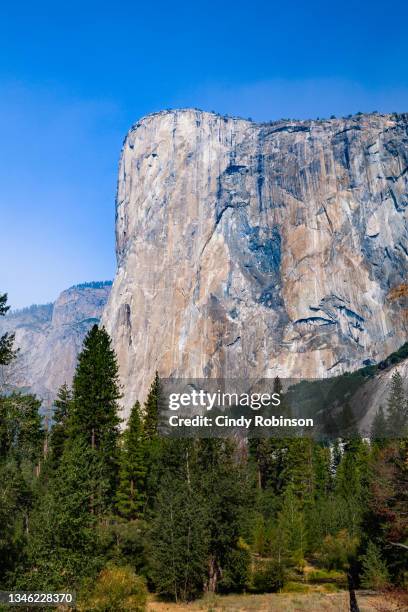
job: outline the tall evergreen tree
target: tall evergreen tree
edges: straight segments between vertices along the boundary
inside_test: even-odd
[[[91,575],[99,566],[96,531],[96,515],[90,511],[97,503],[94,492],[99,484],[94,481],[98,479],[98,457],[96,451],[90,448],[88,441],[78,436],[66,445],[58,468],[49,480],[47,491],[44,496],[39,499],[32,518],[32,524],[29,542],[29,570],[21,581],[23,588],[50,589],[76,587],[85,575]]]
[[[364,507],[367,505],[369,473],[369,446],[358,436],[354,436],[345,442],[342,458],[336,473],[335,486],[335,492],[339,499],[339,503],[343,503],[345,526],[353,537],[359,534]]]
[[[382,406],[380,406],[373,420],[370,433],[370,439],[373,445],[375,445],[378,447],[383,447],[385,444],[387,436],[387,421]]]
[[[65,382],[59,390],[54,404],[55,408],[53,415],[54,423],[51,430],[50,443],[51,462],[54,467],[57,467],[62,456],[65,444],[68,438],[68,420],[70,412],[70,407],[72,403],[72,393]]]
[[[388,434],[390,437],[395,439],[403,437],[407,435],[408,417],[408,408],[407,399],[405,394],[402,376],[397,370],[393,375],[391,380],[390,393],[388,400],[387,425]]]
[[[155,377],[152,383],[146,400],[144,406],[144,435],[146,439],[152,439],[157,436],[158,420],[158,410],[160,390],[160,380],[157,371]]]
[[[130,519],[134,519],[138,517],[142,514],[145,504],[146,498],[146,464],[141,411],[139,402],[136,402],[132,409],[130,417],[125,431],[123,435],[122,447],[120,453],[119,481],[117,493],[117,507],[120,514],[125,518]]]
[[[44,431],[43,433],[41,418],[39,411],[41,404],[34,395],[23,395],[19,393],[14,393],[5,397],[0,397],[0,459],[13,456],[19,463],[26,461],[33,463],[38,462],[42,450]]]
[[[120,420],[118,416],[118,400],[121,396],[119,391],[118,368],[115,354],[111,346],[110,338],[104,328],[99,329],[95,324],[87,335],[84,341],[83,349],[78,358],[78,363],[73,382],[73,396],[69,419],[69,434],[72,440],[79,436],[86,441],[92,450],[96,451],[99,461],[99,466],[104,480],[109,482],[109,494],[107,500],[107,506],[111,504],[117,475],[117,458],[118,427]]]
[[[278,534],[281,539],[282,553],[283,558],[286,562],[291,564],[300,568],[303,566],[307,543],[305,519],[301,507],[301,503],[296,494],[294,483],[290,483],[287,487],[284,494],[282,508],[278,518]]]
[[[164,446],[163,441],[158,435],[158,423],[160,392],[160,381],[157,371],[143,407],[143,431],[145,455],[146,477],[146,503],[145,508],[147,512],[151,512],[153,508],[155,499],[157,495],[161,478],[163,474],[163,462],[162,453]]]
[[[237,549],[244,512],[246,505],[250,500],[241,468],[234,453],[235,447],[234,442],[216,439],[201,439],[198,445],[198,475],[202,497],[206,500],[207,512],[207,527],[209,539],[208,576],[206,585],[207,591],[216,591],[224,569],[227,565],[232,551]]]
[[[194,468],[195,462],[193,443],[188,440],[170,440],[166,447],[164,457],[166,472],[162,478],[155,507],[151,542],[153,579],[158,592],[175,600],[189,600],[202,593],[206,576],[208,555],[207,502],[200,491],[200,485]]]
[[[406,576],[406,553],[403,548],[408,543],[408,517],[407,513],[408,501],[408,440],[390,440],[387,445],[376,454],[373,467],[373,476],[370,483],[369,512],[367,519],[367,530],[371,538],[378,546],[392,576],[395,583],[403,584]]]
[[[30,516],[36,493],[36,475],[39,471],[39,464],[42,454],[43,432],[39,413],[40,403],[34,396],[28,395],[13,394],[6,397],[0,397],[0,582],[4,587],[11,586],[17,577],[18,568],[22,565],[25,555],[27,537],[30,531]]]
[[[387,567],[383,559],[377,546],[370,540],[365,555],[361,558],[362,564],[361,583],[364,588],[379,590],[383,589],[387,586],[389,578]]]

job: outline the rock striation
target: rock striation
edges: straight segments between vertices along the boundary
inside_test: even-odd
[[[84,337],[93,324],[98,324],[104,307],[108,298],[112,282],[84,283],[63,291],[55,302],[47,305],[36,305],[10,313],[0,320],[0,335],[6,332],[15,332],[15,346],[20,349],[17,360],[4,369],[2,383],[8,387],[18,388],[35,393],[41,398],[45,406],[51,405],[58,389],[64,383],[71,383],[76,364],[77,356],[81,348]]]
[[[143,400],[156,370],[163,376],[196,377],[325,377],[381,360],[407,340],[408,202],[408,115],[358,115],[350,118],[315,121],[285,121],[263,124],[194,110],[164,111],[145,117],[132,127],[125,140],[120,161],[116,208],[117,273],[103,318],[118,356],[126,409],[138,398]]]

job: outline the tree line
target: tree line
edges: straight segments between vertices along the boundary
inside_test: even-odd
[[[33,396],[16,393],[0,396],[0,590],[76,590],[80,595],[79,610],[144,610],[148,590],[173,601],[190,601],[206,592],[275,592],[295,582],[333,579],[341,582],[349,574],[357,584],[370,589],[403,588],[408,585],[408,527],[407,504],[408,488],[407,399],[400,374],[393,374],[387,408],[377,411],[370,440],[361,438],[356,430],[343,439],[318,443],[306,438],[234,440],[160,438],[157,433],[160,380],[157,373],[143,407],[136,401],[123,431],[119,415],[121,397],[117,361],[107,332],[95,325],[86,336],[71,388],[63,384],[55,402],[52,426],[48,430],[40,413],[41,403]],[[0,365],[11,364],[14,356],[13,335],[0,337]],[[0,296],[0,314],[7,312],[6,296]],[[277,378],[274,389],[281,389]]]

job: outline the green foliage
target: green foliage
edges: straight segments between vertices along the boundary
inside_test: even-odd
[[[408,421],[408,403],[405,394],[402,376],[397,370],[393,375],[391,381],[390,395],[388,401],[387,420],[387,433],[392,439],[404,437],[407,433]]]
[[[138,520],[127,520],[113,516],[98,524],[97,529],[97,539],[100,546],[102,555],[107,561],[112,562],[116,565],[130,564],[135,569],[138,574],[147,575],[149,562],[148,556],[147,535],[148,526],[145,522]]]
[[[71,404],[72,404],[72,395],[71,391],[65,383],[59,390],[54,404],[55,408],[53,415],[54,423],[51,430],[50,441],[50,459],[55,470],[58,465],[63,453],[65,444],[68,438],[68,432],[67,427]]]
[[[393,375],[387,417],[380,410],[373,425],[371,446],[355,432],[352,411],[346,401],[348,391],[357,389],[378,366],[322,383],[316,405],[331,405],[338,400],[346,438],[321,444],[302,438],[250,440],[247,448],[243,441],[212,439],[163,439],[157,434],[160,380],[156,374],[142,411],[136,402],[124,432],[120,436],[117,412],[120,398],[117,365],[107,332],[94,326],[86,337],[75,375],[72,394],[65,384],[60,390],[55,403],[54,422],[48,441],[44,436],[37,398],[18,394],[0,398],[0,587],[37,590],[80,589],[79,610],[144,610],[147,593],[142,574],[161,597],[188,602],[206,591],[241,592],[248,590],[263,592],[310,588],[293,581],[293,576],[305,569],[305,560],[320,567],[314,573],[304,572],[305,581],[329,583],[336,589],[344,585],[345,573],[361,568],[361,584],[370,588],[383,588],[386,584],[405,584],[406,564],[403,547],[408,540],[407,495],[408,469],[408,442],[402,435],[407,406],[401,379]],[[319,382],[300,386],[306,405],[310,406]],[[397,441],[383,436],[385,427],[398,434]],[[283,399],[283,410],[289,411],[289,392]],[[0,301],[0,316],[7,307],[4,296]],[[281,382],[276,378],[273,390],[281,390]],[[357,560],[358,546],[365,554]]]
[[[208,541],[205,526],[205,501],[189,484],[185,479],[167,476],[163,480],[157,498],[156,511],[151,535],[152,575],[153,582],[158,593],[167,598],[177,600],[187,601],[202,593],[205,579]]]
[[[240,528],[247,503],[250,503],[250,497],[247,492],[244,474],[234,454],[234,445],[229,441],[214,439],[203,439],[198,442],[197,461],[197,475],[200,485],[202,496],[206,500],[207,514],[207,527],[209,538],[208,556],[209,560],[208,565],[209,569],[207,583],[207,590],[215,592],[223,569],[227,564],[227,559],[230,551],[236,548],[240,534]]]
[[[329,569],[346,570],[349,568],[351,560],[355,557],[359,541],[357,537],[354,537],[345,529],[334,536],[329,535],[324,539],[321,551],[321,558],[324,566]]]
[[[158,418],[158,405],[160,393],[160,380],[157,372],[150,388],[144,407],[144,435],[146,439],[151,440],[157,436]]]
[[[16,353],[13,349],[13,345],[15,337],[15,334],[4,333],[0,338],[0,366],[10,364],[15,357]],[[10,307],[7,304],[7,294],[0,294],[0,316],[4,316],[8,311]]]
[[[370,438],[372,443],[379,447],[384,447],[387,435],[387,421],[382,406],[380,406],[374,418],[372,425],[370,434]]]
[[[98,463],[98,457],[95,451],[91,449],[85,440],[78,437],[66,445],[59,467],[50,480],[46,494],[39,498],[31,519],[31,530],[29,540],[29,570],[24,582],[29,588],[52,589],[76,585],[85,576],[97,570],[99,563],[95,513],[91,511],[98,503],[93,492],[101,486],[101,482],[95,482],[98,472],[94,465]]]
[[[119,482],[116,496],[118,512],[122,516],[129,519],[134,519],[141,516],[145,507],[146,497],[146,476],[147,472],[143,431],[143,427],[139,402],[136,402],[131,412],[127,427],[123,435],[123,441],[120,453]]]
[[[296,497],[295,492],[294,484],[290,483],[287,487],[284,494],[282,508],[278,516],[278,522],[277,533],[281,550],[286,561],[301,570],[305,562],[304,560],[307,543],[307,539],[305,519],[299,499]]]
[[[243,542],[239,542],[237,548],[230,551],[226,558],[221,579],[219,583],[219,588],[220,592],[242,592],[248,589],[250,585],[251,575],[251,555],[249,547]]]
[[[118,368],[115,354],[111,347],[110,338],[104,329],[99,329],[95,324],[89,332],[84,341],[83,349],[78,358],[78,363],[73,382],[73,396],[69,411],[68,428],[70,437],[74,439],[79,436],[84,439],[91,449],[95,451],[98,458],[97,466],[100,476],[107,485],[105,499],[101,501],[100,509],[103,513],[111,507],[116,483],[118,464],[118,426],[120,421],[117,415],[118,411],[118,401],[120,397],[118,377]]]
[[[361,585],[365,588],[377,590],[385,589],[389,582],[389,575],[386,564],[381,557],[380,552],[373,542],[369,541],[365,555],[361,558],[362,566],[362,570],[360,578],[361,580]]]
[[[252,579],[252,590],[259,593],[276,592],[283,588],[286,578],[286,570],[284,565],[273,559],[262,564],[263,566],[256,569],[254,572]]]
[[[369,446],[357,435],[345,442],[343,454],[336,473],[335,484],[337,498],[342,505],[345,524],[352,535],[357,535],[360,528],[364,509],[367,503],[368,493],[369,465]]]
[[[114,567],[116,566],[109,566],[101,571],[96,581],[93,585],[88,585],[86,591],[80,599],[78,603],[78,610],[85,612],[144,612],[146,609],[147,597],[147,590],[144,579],[134,573],[132,567],[126,566]]]
[[[110,280],[107,280],[103,281],[94,281],[86,282],[75,285],[69,288],[71,289],[87,289],[85,288],[97,289],[112,286],[113,282]]]
[[[14,393],[5,397],[0,397],[0,459],[12,456],[18,461],[27,461],[34,463],[38,461],[41,453],[44,436],[39,410],[41,405],[34,395],[23,395],[19,393]]]
[[[407,545],[408,539],[408,517],[407,513],[408,493],[408,442],[406,438],[402,440],[387,440],[386,446],[378,452],[374,450],[374,456],[370,486],[370,494],[366,511],[365,532],[377,545],[390,573],[390,578],[394,584],[403,585],[405,580],[406,564],[406,554],[399,544]]]
[[[329,581],[334,581],[343,584],[347,584],[347,577],[345,572],[336,570],[317,569],[312,571],[307,574],[307,578],[308,582],[313,583],[319,583]]]
[[[13,457],[0,462],[0,563],[0,587],[5,588],[13,583],[13,572],[22,560],[26,543],[26,535],[29,514],[33,501],[33,492],[32,488],[25,478],[19,463]]]

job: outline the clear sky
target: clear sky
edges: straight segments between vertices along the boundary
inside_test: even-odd
[[[408,3],[404,0],[308,1],[242,0],[150,2],[127,1],[21,2],[0,3],[0,291],[7,291],[13,308],[53,300],[62,289],[82,281],[113,278],[115,267],[114,242],[114,205],[117,165],[122,142],[129,126],[144,114],[161,109],[191,106],[263,120],[284,117],[321,117],[365,111],[408,111]]]

